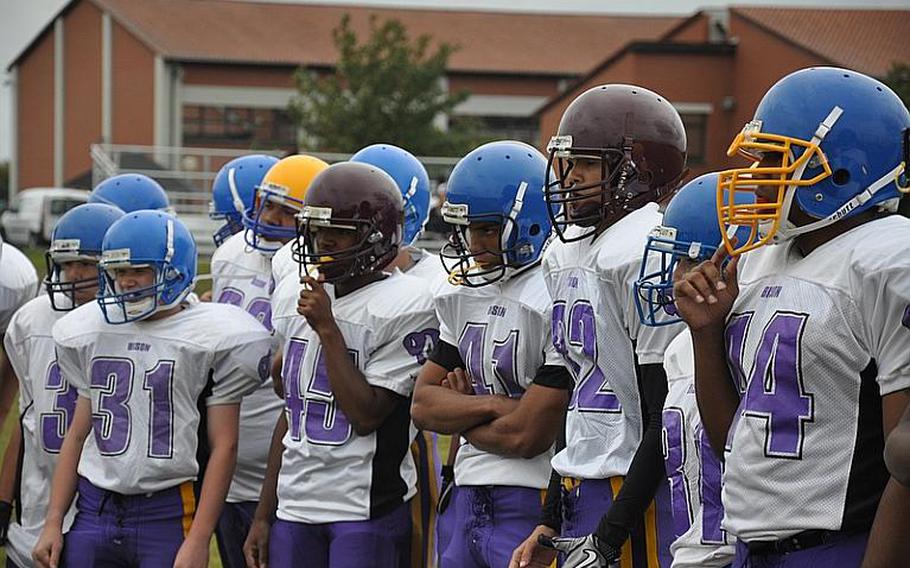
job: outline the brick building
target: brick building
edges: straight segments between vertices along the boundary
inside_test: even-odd
[[[673,102],[682,115],[689,139],[689,165],[695,175],[737,163],[737,158],[727,158],[726,150],[733,137],[751,117],[763,93],[784,75],[806,66],[831,65],[846,67],[880,78],[884,77],[894,63],[910,64],[910,10],[868,10],[731,7],[725,10],[699,12],[672,28],[656,41],[634,41],[609,54],[582,79],[544,105],[539,111],[542,148],[556,130],[563,110],[579,94],[590,87],[606,83],[633,83],[656,90]]]
[[[633,82],[657,90],[676,104],[688,128],[692,171],[698,173],[728,164],[724,151],[733,134],[747,121],[763,91],[782,75],[800,67],[819,64],[845,65],[881,78],[894,62],[910,62],[910,10],[839,10],[739,7],[699,12],[689,17],[572,15],[397,9],[211,0],[72,0],[11,64],[13,104],[11,187],[15,189],[43,185],[62,185],[84,180],[91,167],[91,143],[238,148],[292,148],[299,134],[287,115],[287,103],[295,92],[292,73],[300,66],[319,72],[331,72],[336,55],[330,32],[347,12],[359,34],[367,30],[370,16],[400,19],[412,35],[426,34],[461,47],[452,57],[446,79],[449,88],[473,93],[448,120],[469,116],[479,120],[490,136],[526,139],[544,148],[569,100],[589,86],[607,82]]]
[[[12,186],[62,185],[84,177],[91,165],[89,146],[93,143],[250,148],[285,148],[294,146],[298,134],[287,113],[287,104],[294,93],[293,74],[299,65],[318,71],[330,71],[337,57],[330,32],[347,12],[357,33],[366,32],[370,16],[399,19],[413,36],[424,34],[461,47],[451,58],[446,80],[451,90],[469,90],[472,94],[450,119],[469,116],[479,119],[492,136],[538,140],[536,110],[584,74],[604,55],[635,39],[657,39],[683,19],[676,17],[583,16],[427,10],[403,10],[212,0],[72,0],[12,63],[14,102]]]

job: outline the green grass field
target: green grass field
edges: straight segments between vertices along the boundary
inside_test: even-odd
[[[0,428],[0,456],[4,455],[12,429],[16,424],[18,410],[10,413],[5,423]],[[46,266],[43,249],[32,248],[22,249],[35,266],[40,279],[44,277],[46,272]],[[209,564],[210,568],[221,568],[222,564],[213,538],[210,547],[210,559]],[[196,293],[201,294],[211,289],[211,280],[203,280],[196,285]],[[198,273],[204,274],[209,272],[209,258],[199,260]],[[6,566],[6,556],[4,548],[0,548],[0,566]],[[18,402],[14,402],[13,409],[18,409]]]

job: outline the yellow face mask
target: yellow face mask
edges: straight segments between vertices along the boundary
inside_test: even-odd
[[[740,155],[753,163],[749,167],[729,169],[719,172],[717,188],[718,217],[724,244],[730,254],[738,255],[772,242],[787,219],[796,188],[815,185],[833,174],[828,161],[820,146],[822,140],[841,114],[841,110],[837,106],[821,124],[811,141],[761,131],[762,123],[756,120],[748,123],[734,139],[727,151],[728,156]],[[733,242],[732,237],[736,231],[726,230],[731,226],[748,228],[753,237],[747,243]],[[810,178],[801,178],[807,167],[815,169],[820,167],[822,171]],[[750,194],[749,199],[737,200],[737,194]]]

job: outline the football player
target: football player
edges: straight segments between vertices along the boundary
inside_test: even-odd
[[[304,289],[288,277],[278,284],[273,297],[273,324],[283,342],[286,413],[276,426],[267,475],[245,550],[249,566],[296,566],[303,557],[311,567],[406,567],[410,561],[411,520],[408,501],[415,493],[416,476],[409,448],[414,436],[409,414],[411,390],[427,346],[438,334],[429,288],[424,281],[397,271],[391,274],[381,271],[398,253],[402,237],[403,199],[393,179],[382,170],[360,163],[345,162],[332,165],[314,180],[305,197],[305,206],[299,217],[299,244],[294,253],[302,264]]]
[[[657,201],[671,195],[686,174],[686,136],[679,114],[665,98],[640,86],[612,84],[591,88],[577,97],[564,112],[557,133],[549,144],[550,160],[556,171],[556,180],[547,184],[545,196],[558,212],[552,222],[560,241],[552,243],[544,257],[543,268],[552,301],[553,342],[576,380],[566,419],[566,448],[554,457],[551,465],[563,480],[563,492],[551,491],[542,523],[515,553],[512,566],[551,562],[556,552],[541,549],[537,537],[561,534],[570,540],[558,544],[571,551],[563,565],[573,567],[586,558],[595,558],[598,566],[620,559],[630,567],[668,565],[670,535],[663,525],[658,533],[653,502],[657,493],[661,519],[670,519],[661,447],[661,415],[667,388],[663,362],[664,350],[682,326],[642,327],[634,306],[632,286],[638,277],[642,250],[651,229],[660,223]]]
[[[296,236],[295,215],[302,210],[305,194],[310,184],[317,174],[327,168],[328,164],[317,158],[302,154],[298,154],[285,157],[272,166],[256,188],[252,207],[246,210],[243,215],[244,237],[246,243],[253,248],[271,255]]]
[[[243,213],[252,207],[255,190],[269,169],[279,160],[275,157],[261,154],[251,154],[231,160],[221,168],[215,178],[212,188],[213,193],[209,213],[211,219],[224,222],[213,235],[213,240],[217,248],[231,236],[243,230]]]
[[[542,493],[549,480],[551,448],[562,423],[572,381],[550,338],[550,302],[539,261],[552,227],[543,194],[547,161],[535,148],[519,142],[503,141],[486,144],[470,152],[456,165],[448,181],[446,200],[441,209],[444,220],[452,225],[452,236],[440,254],[450,271],[452,283],[435,298],[440,331],[439,344],[419,375],[412,411],[414,421],[421,427],[444,433],[462,432],[466,443],[459,449],[455,463],[454,526],[458,528],[441,554],[441,567],[504,567],[513,551],[535,527],[541,513]]]
[[[35,297],[38,287],[38,278],[34,267],[29,259],[14,246],[4,242],[0,238],[0,337],[4,334],[13,315],[20,307]],[[5,423],[7,413],[16,395],[17,381],[13,380],[13,370],[8,361],[5,353],[0,353],[0,424]]]
[[[240,410],[239,439],[236,468],[224,509],[220,517],[216,533],[220,555],[226,568],[245,568],[245,561],[242,549],[256,506],[265,472],[271,435],[284,401],[274,393],[272,381],[264,381],[256,391],[243,398]],[[281,161],[268,156],[254,155],[235,159],[224,166],[216,178],[214,199],[227,188],[232,195],[252,195],[259,189],[260,199],[273,200],[272,204],[264,204],[257,226],[280,226],[290,218],[292,225],[294,208],[283,210],[287,205],[287,195],[302,197],[310,180],[327,166],[324,162],[311,158],[286,158]],[[228,237],[212,256],[211,264],[213,301],[220,303],[232,304],[246,311],[260,321],[266,330],[272,331],[270,295],[272,291],[270,251],[248,246],[245,234],[235,234]],[[285,191],[284,197],[278,197],[278,187]],[[280,243],[288,237],[275,237]],[[247,209],[240,209],[240,218]]]
[[[47,517],[33,555],[39,566],[56,566],[62,560],[67,566],[206,567],[209,543],[228,489],[235,462],[240,399],[268,376],[271,336],[257,320],[238,307],[211,303],[186,303],[196,272],[196,246],[186,226],[172,215],[156,211],[139,211],[125,215],[109,228],[103,240],[98,302],[80,306],[54,324],[53,335],[62,379],[76,388],[78,395],[74,416],[59,455],[51,489]],[[209,456],[197,506],[192,480],[200,473],[196,458],[200,414],[197,404],[201,399],[206,406]],[[63,545],[62,521],[78,488],[77,515]]]
[[[721,527],[723,509],[721,502],[721,466],[704,433],[696,404],[694,385],[694,359],[690,334],[685,329],[667,346],[664,362],[668,383],[668,392],[663,411],[664,462],[668,479],[672,517],[672,568],[725,567],[733,560],[733,539]],[[709,173],[690,181],[676,193],[664,212],[661,226],[655,228],[648,239],[642,260],[640,278],[635,284],[635,298],[643,324],[651,326],[668,325],[679,321],[672,294],[674,270],[687,271],[711,257],[723,241],[716,220],[716,197],[717,173]],[[743,228],[739,238],[748,239],[748,232]]]
[[[131,173],[125,173],[108,178],[97,185],[90,194],[88,199],[88,203],[102,203],[118,207],[126,213],[142,210],[153,210],[174,213],[164,188],[157,181],[143,174]]]
[[[719,219],[724,226],[750,227],[755,237],[742,242],[724,234],[727,250],[738,256],[724,266],[725,249],[688,274],[679,274],[674,289],[676,305],[691,330],[696,360],[696,392],[704,427],[713,448],[725,458],[723,493],[724,527],[738,537],[735,565],[859,567],[888,474],[883,458],[884,439],[904,411],[910,379],[907,355],[910,350],[910,261],[900,245],[910,237],[910,220],[890,213],[896,209],[899,185],[907,186],[905,167],[910,113],[894,92],[877,80],[847,69],[818,67],[796,71],[774,84],[760,101],[753,118],[735,138],[727,154],[746,157],[751,166],[721,172],[718,184]],[[738,193],[754,196],[754,203],[735,203]]]
[[[49,249],[46,254],[47,274],[43,283],[47,294],[35,297],[13,315],[4,338],[4,346],[19,384],[20,431],[23,442],[21,460],[18,452],[12,459],[4,460],[3,468],[19,472],[18,517],[9,527],[7,554],[9,564],[21,567],[32,566],[31,552],[41,531],[45,516],[52,473],[65,433],[74,414],[77,396],[75,388],[63,381],[57,365],[51,330],[57,320],[75,307],[93,301],[98,288],[97,264],[100,259],[102,240],[107,229],[124,214],[119,208],[99,203],[80,205],[68,211],[55,224]],[[68,530],[72,515],[68,515],[62,527]]]

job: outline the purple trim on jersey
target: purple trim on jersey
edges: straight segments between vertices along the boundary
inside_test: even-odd
[[[850,535],[837,536],[830,542],[802,550],[795,551],[784,554],[753,555],[749,553],[747,546],[743,541],[736,542],[736,554],[731,568],[802,568],[808,566],[818,566],[826,568],[856,568],[861,565],[864,557],[869,537],[869,532],[863,532]]]
[[[238,502],[236,503],[225,503],[215,530],[218,548],[223,568],[246,568],[246,563],[242,548],[248,534],[258,502]]]
[[[86,568],[105,565],[116,565],[143,568],[155,568],[172,565],[178,551],[184,540],[184,507],[179,486],[151,494],[123,495],[103,490],[94,486],[84,478],[80,478],[78,484],[77,514],[70,530],[66,533],[63,554],[63,564],[69,568]]]
[[[269,567],[274,568],[294,568],[302,565],[302,559],[306,559],[305,565],[310,568],[410,568],[411,526],[410,503],[404,503],[386,515],[366,521],[353,521],[319,524],[309,524],[278,520],[272,526],[269,542]]]
[[[500,568],[508,565],[513,551],[535,528],[541,513],[542,497],[541,490],[521,487],[489,487],[461,486],[453,497],[453,501],[448,510],[455,509],[454,531],[441,559],[440,568]]]

